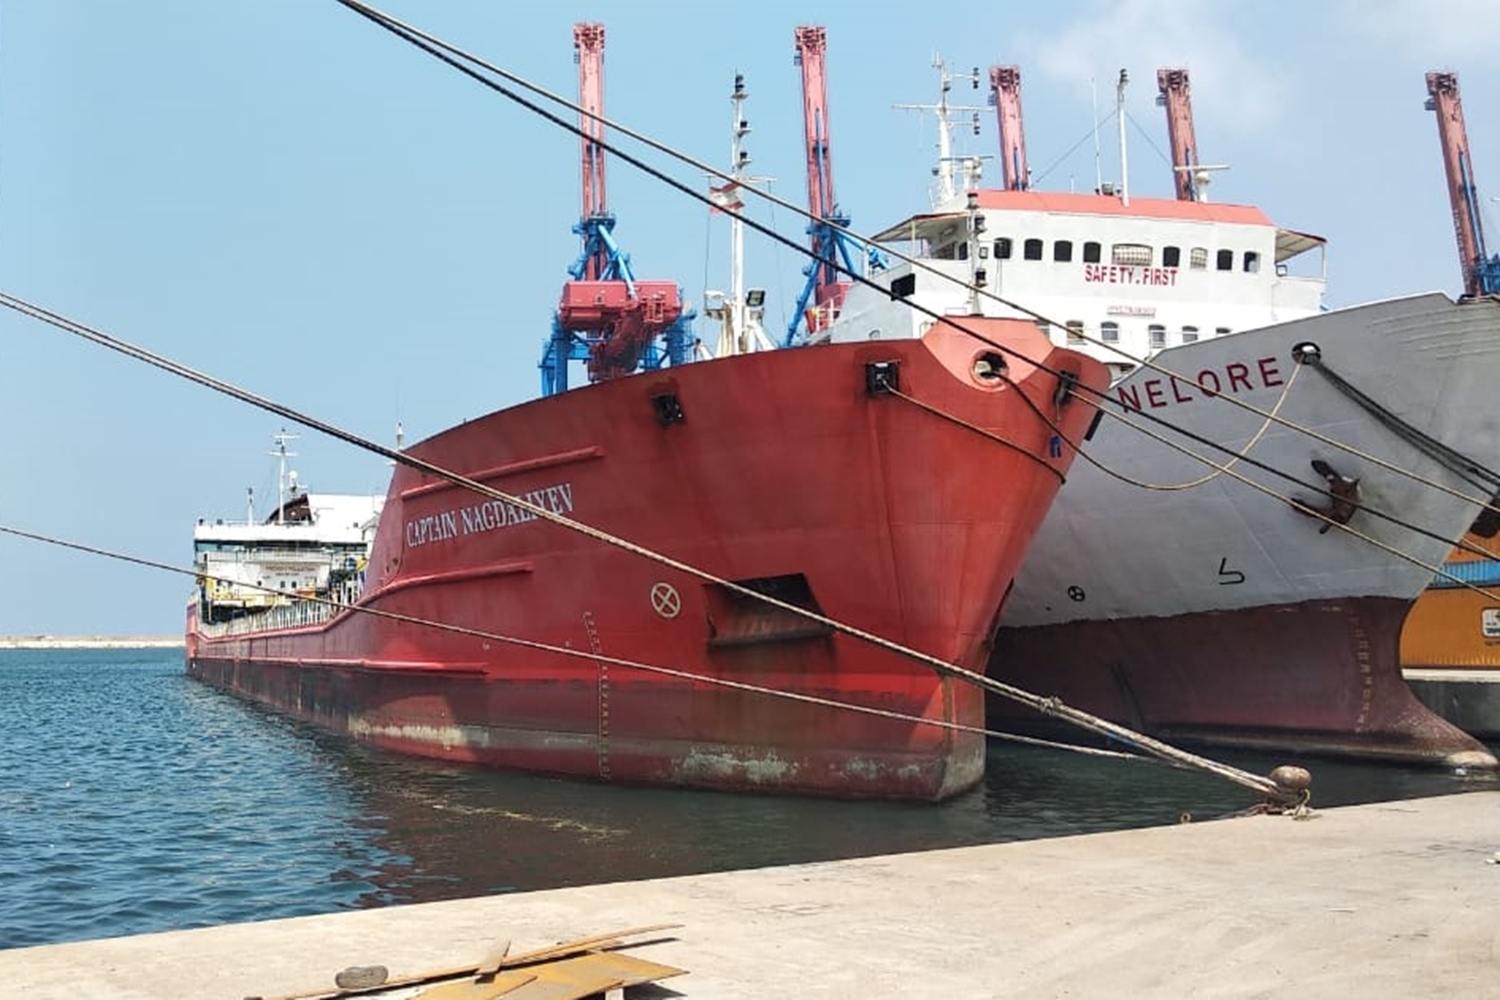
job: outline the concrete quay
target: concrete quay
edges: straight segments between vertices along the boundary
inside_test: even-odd
[[[707,998],[1246,997],[1500,998],[1500,790],[1317,811],[1310,819],[1258,816],[1159,828],[717,874],[504,895],[0,952],[0,996],[176,1000],[281,996],[332,987],[334,974],[345,966],[385,964],[393,976],[475,963],[504,938],[518,951],[617,929],[674,922],[671,939],[629,949],[630,954],[687,969],[689,974],[631,990],[630,996]]]

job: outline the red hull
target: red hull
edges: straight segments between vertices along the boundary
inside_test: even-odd
[[[1411,602],[1390,598],[1357,598],[1295,605],[1000,630],[989,672],[993,677],[1164,738],[1452,766],[1494,767],[1496,761],[1481,743],[1420,705],[1401,677],[1397,640]],[[1054,728],[1029,709],[995,698],[989,706],[991,726],[1044,731]]]
[[[1016,361],[1009,372],[1018,389],[977,381],[971,373],[981,345],[940,324],[922,340],[827,346],[744,356],[639,375],[532,402],[462,425],[410,449],[412,454],[732,581],[793,579],[792,589],[831,617],[970,669],[982,671],[999,604],[1073,456],[1050,447],[1052,432],[1031,407],[1052,415],[1070,439],[1079,438],[1095,411],[1079,402],[1055,408],[1056,378]],[[397,750],[456,760],[622,781],[853,796],[940,799],[969,788],[983,776],[983,736],[747,692],[345,611],[322,626],[212,639],[189,618],[188,669],[193,676],[309,721]],[[928,667],[735,596],[721,588],[401,466],[394,476],[370,558],[365,607],[968,727],[983,724],[983,694],[970,684],[941,679]],[[1048,344],[1028,322],[972,319],[989,336],[1104,388],[1103,366]],[[896,361],[902,392],[1017,444],[1014,450],[893,396],[867,393],[866,365]]]

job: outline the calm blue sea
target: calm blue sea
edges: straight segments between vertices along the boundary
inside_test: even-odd
[[[0,650],[0,948],[497,893],[1063,835],[1171,823],[1183,812],[1207,819],[1251,805],[1249,792],[1205,776],[1162,767],[993,744],[986,787],[944,805],[857,803],[616,787],[479,770],[392,756],[263,712],[184,678],[181,650]],[[1493,784],[1426,771],[1305,761],[1315,774],[1315,805],[1325,806],[1462,791]],[[1284,758],[1235,760],[1262,772]]]

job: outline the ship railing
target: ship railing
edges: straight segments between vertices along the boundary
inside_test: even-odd
[[[291,603],[279,605],[263,612],[251,614],[225,622],[202,624],[201,631],[206,636],[216,638],[303,627],[329,621],[340,609],[339,605],[322,601],[299,600]]]

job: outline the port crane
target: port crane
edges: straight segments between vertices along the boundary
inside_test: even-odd
[[[990,103],[995,106],[1001,150],[1003,184],[1005,190],[1029,190],[1030,175],[1026,157],[1020,94],[1020,71],[1018,66],[996,66],[989,67]]]
[[[639,280],[614,236],[616,218],[607,208],[603,112],[603,73],[604,25],[582,22],[574,25],[575,60],[579,67],[581,146],[581,216],[572,231],[583,239],[582,251],[569,271],[540,364],[543,395],[552,395],[568,389],[568,362],[585,360],[590,383],[618,377],[640,370],[685,363],[690,359],[691,337],[688,325],[694,314],[686,306],[677,283],[667,280]]]
[[[784,343],[787,347],[799,342],[799,332],[805,324],[803,339],[824,329],[836,318],[851,282],[840,278],[839,263],[850,273],[865,273],[856,262],[871,250],[846,232],[851,218],[840,210],[834,194],[829,142],[825,62],[826,32],[823,26],[798,26],[794,32],[796,65],[801,66],[808,201],[811,220],[806,231],[809,236],[812,260],[804,270],[807,280],[797,301]]]
[[[1456,73],[1430,72],[1425,75],[1428,93],[1425,108],[1436,113],[1457,242],[1464,279],[1465,296],[1473,297],[1500,293],[1500,255],[1492,256],[1487,252]]]
[[[1157,79],[1159,92],[1157,103],[1166,109],[1173,173],[1173,181],[1177,201],[1206,201],[1206,192],[1199,189],[1206,186],[1208,178],[1205,167],[1200,166],[1191,107],[1188,71],[1184,68],[1163,68],[1158,70]]]

